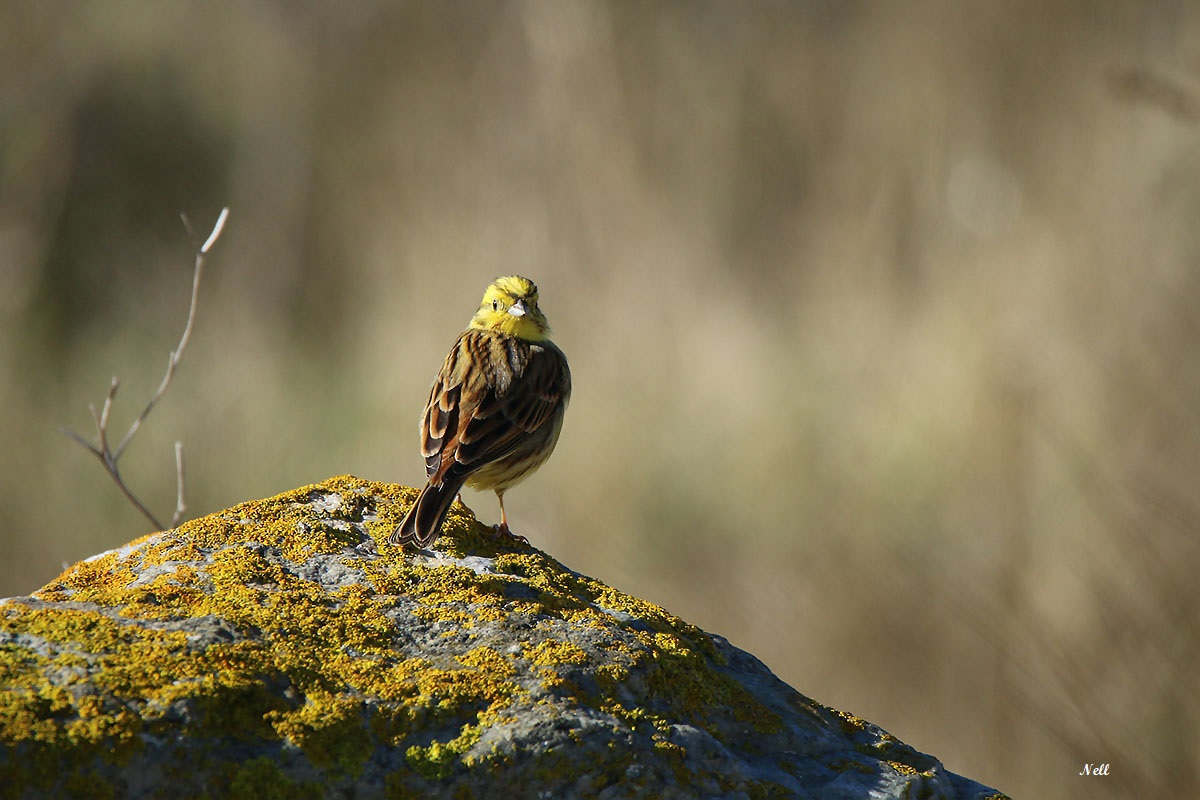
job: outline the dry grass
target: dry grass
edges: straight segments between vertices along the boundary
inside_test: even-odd
[[[166,509],[174,496],[171,441],[188,444],[191,507],[197,514],[341,473],[418,483],[415,422],[433,373],[490,277],[514,271],[534,276],[577,385],[561,444],[548,469],[510,495],[513,525],[563,561],[728,636],[804,692],[872,719],[957,770],[1022,797],[1187,796],[1200,778],[1198,711],[1200,472],[1200,181],[1200,15],[1180,4],[663,3],[331,5],[173,3],[11,4],[0,14],[0,445],[4,450],[0,595],[29,591],[70,561],[131,539],[143,522],[56,426],[86,426],[86,407],[118,372],[130,402],[153,391],[189,292],[191,243],[178,231],[177,213],[208,221],[227,203],[235,214],[207,276],[187,365],[122,464],[129,481]],[[1109,778],[1078,778],[1084,762],[1112,762]]]

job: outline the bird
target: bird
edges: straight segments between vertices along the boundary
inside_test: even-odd
[[[496,278],[488,287],[474,316],[455,342],[433,382],[420,425],[420,442],[428,480],[418,497],[389,538],[390,544],[423,549],[437,541],[450,507],[463,486],[496,492],[500,507],[500,524],[493,529],[498,536],[527,542],[510,531],[504,506],[504,493],[536,470],[548,459],[557,444],[571,392],[571,375],[565,354],[549,339],[550,327],[538,304],[538,288],[531,279],[515,275]]]

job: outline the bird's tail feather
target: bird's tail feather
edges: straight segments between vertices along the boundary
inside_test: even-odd
[[[461,482],[443,482],[439,487],[432,484],[426,485],[413,505],[389,538],[390,543],[397,546],[414,545],[419,549],[431,545],[438,537],[451,505],[461,488]]]

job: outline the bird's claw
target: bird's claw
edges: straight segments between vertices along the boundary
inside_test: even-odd
[[[513,533],[507,525],[504,523],[490,527],[491,534],[494,538],[501,539],[505,539],[512,542],[528,545],[529,541],[526,537]]]

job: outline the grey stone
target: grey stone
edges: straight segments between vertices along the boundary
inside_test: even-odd
[[[495,539],[457,504],[435,548],[411,555],[385,544],[412,490],[343,477],[205,517],[78,563],[34,595],[0,601],[0,796],[18,798],[112,796],[125,798],[298,797],[364,799],[397,797],[710,798],[934,798],[980,800],[1004,796],[954,773],[864,720],[826,707],[782,683],[758,659],[660,609],[570,570],[533,547]]]

